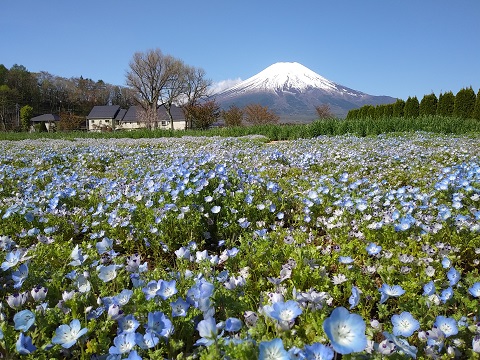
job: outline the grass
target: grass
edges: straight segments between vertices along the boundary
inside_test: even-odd
[[[273,141],[303,139],[312,138],[323,135],[340,135],[351,134],[359,136],[373,136],[386,133],[422,131],[443,134],[471,134],[477,137],[480,133],[480,121],[475,119],[464,119],[452,117],[428,116],[430,117],[406,118],[397,118],[387,117],[379,119],[368,118],[343,120],[334,118],[317,120],[309,124],[264,125],[218,128],[206,130],[188,130],[184,131],[159,129],[153,130],[142,129],[133,131],[99,132],[82,132],[78,131],[45,133],[0,132],[0,140],[52,139],[62,139],[73,140],[77,138],[93,138],[97,139],[120,138],[180,138],[184,136],[225,137],[238,137],[252,135],[262,135]]]

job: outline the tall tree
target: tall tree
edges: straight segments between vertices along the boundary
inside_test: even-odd
[[[477,93],[475,105],[473,114],[473,118],[480,120],[480,88]]]
[[[220,116],[220,108],[214,100],[210,100],[205,102],[197,104],[191,105],[186,106],[187,110],[191,117],[193,121],[193,128],[204,130],[208,129],[209,127],[217,121]]]
[[[437,115],[442,116],[448,117],[453,115],[455,98],[454,94],[450,91],[443,94],[441,93],[439,96],[439,98],[437,106]]]
[[[197,68],[192,66],[186,66],[185,71],[185,79],[184,108],[185,115],[186,121],[185,128],[192,128],[192,123],[193,119],[189,115],[188,111],[188,107],[197,104],[201,100],[208,96],[208,90],[211,85],[211,80],[207,79],[205,71],[201,68]]]
[[[408,97],[408,98],[405,103],[404,110],[404,117],[409,118],[415,118],[419,116],[419,103],[418,99],[415,95],[414,97]]]
[[[142,108],[145,113],[156,116],[157,110],[161,104],[160,101],[161,94],[165,89],[171,80],[172,65],[174,64],[175,60],[172,56],[164,55],[159,48],[145,52],[136,52],[129,64],[129,69],[126,75],[126,84],[133,89],[137,95],[136,100],[138,105]],[[153,124],[148,116],[147,128],[152,128]]]
[[[245,117],[246,121],[254,125],[275,124],[279,122],[279,116],[272,111],[266,106],[263,106],[259,104],[250,104],[245,107]]]
[[[23,131],[28,131],[30,127],[30,121],[33,116],[33,109],[34,108],[29,105],[24,105],[20,110],[20,114],[21,126]]]
[[[435,94],[433,93],[428,95],[424,95],[420,103],[419,110],[419,115],[422,116],[431,116],[436,114],[437,110],[437,106],[438,100]]]
[[[226,126],[229,127],[241,126],[242,125],[242,121],[244,117],[244,111],[237,106],[236,105],[232,105],[226,110],[222,110],[221,112],[221,116],[224,120]]]
[[[334,117],[328,104],[323,104],[315,106],[315,108],[316,112],[319,119],[323,119],[332,118]]]
[[[404,111],[405,101],[401,99],[397,99],[397,100],[393,105],[393,117],[403,117],[404,113]]]
[[[453,114],[458,117],[463,118],[472,118],[476,100],[476,96],[471,86],[468,88],[464,88],[460,90],[455,96],[454,109]]]

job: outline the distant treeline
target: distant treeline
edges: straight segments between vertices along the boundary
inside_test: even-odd
[[[475,119],[480,120],[480,89],[476,96],[472,87],[462,89],[455,95],[450,91],[445,93],[441,93],[438,98],[434,93],[425,95],[420,103],[416,96],[410,97],[406,100],[398,99],[395,103],[375,106],[367,105],[357,109],[350,110],[347,115],[346,120],[357,119],[379,119],[391,117],[398,118],[415,118],[425,116],[429,116],[454,117],[462,119]]]
[[[17,130],[20,126],[20,109],[27,105],[33,107],[33,116],[49,113],[59,114],[66,122],[73,121],[77,116],[84,123],[85,117],[91,110],[93,106],[111,104],[126,108],[133,103],[133,96],[129,88],[108,84],[101,80],[95,81],[91,79],[80,77],[65,78],[53,75],[44,71],[37,73],[29,72],[24,65],[14,65],[9,69],[0,63],[0,130]],[[73,124],[65,123],[66,127]]]

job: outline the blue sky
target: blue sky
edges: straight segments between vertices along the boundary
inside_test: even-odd
[[[425,94],[451,91],[455,93],[463,87],[472,86],[476,93],[480,87],[480,0],[340,0],[336,1],[232,0],[179,0],[173,1],[151,0],[84,0],[80,1],[58,0],[2,0],[0,22],[0,63],[9,68],[14,64],[24,65],[31,72],[44,71],[67,78],[80,76],[117,85],[124,85],[129,62],[135,52],[158,48],[190,65],[203,68],[214,83],[231,80],[247,79],[275,62],[296,61],[336,83],[374,95],[387,95],[404,99],[416,95],[420,99]]]

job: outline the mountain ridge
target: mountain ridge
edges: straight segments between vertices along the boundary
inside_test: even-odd
[[[279,62],[269,66],[255,75],[227,89],[215,94],[216,102],[225,109],[232,105],[243,107],[252,103],[258,103],[269,108],[280,116],[282,121],[293,121],[297,120],[302,122],[314,120],[316,116],[315,106],[328,104],[333,114],[338,117],[345,117],[349,110],[368,104],[376,105],[396,102],[396,98],[385,96],[375,96],[337,84],[316,73],[303,65],[296,62]]]

